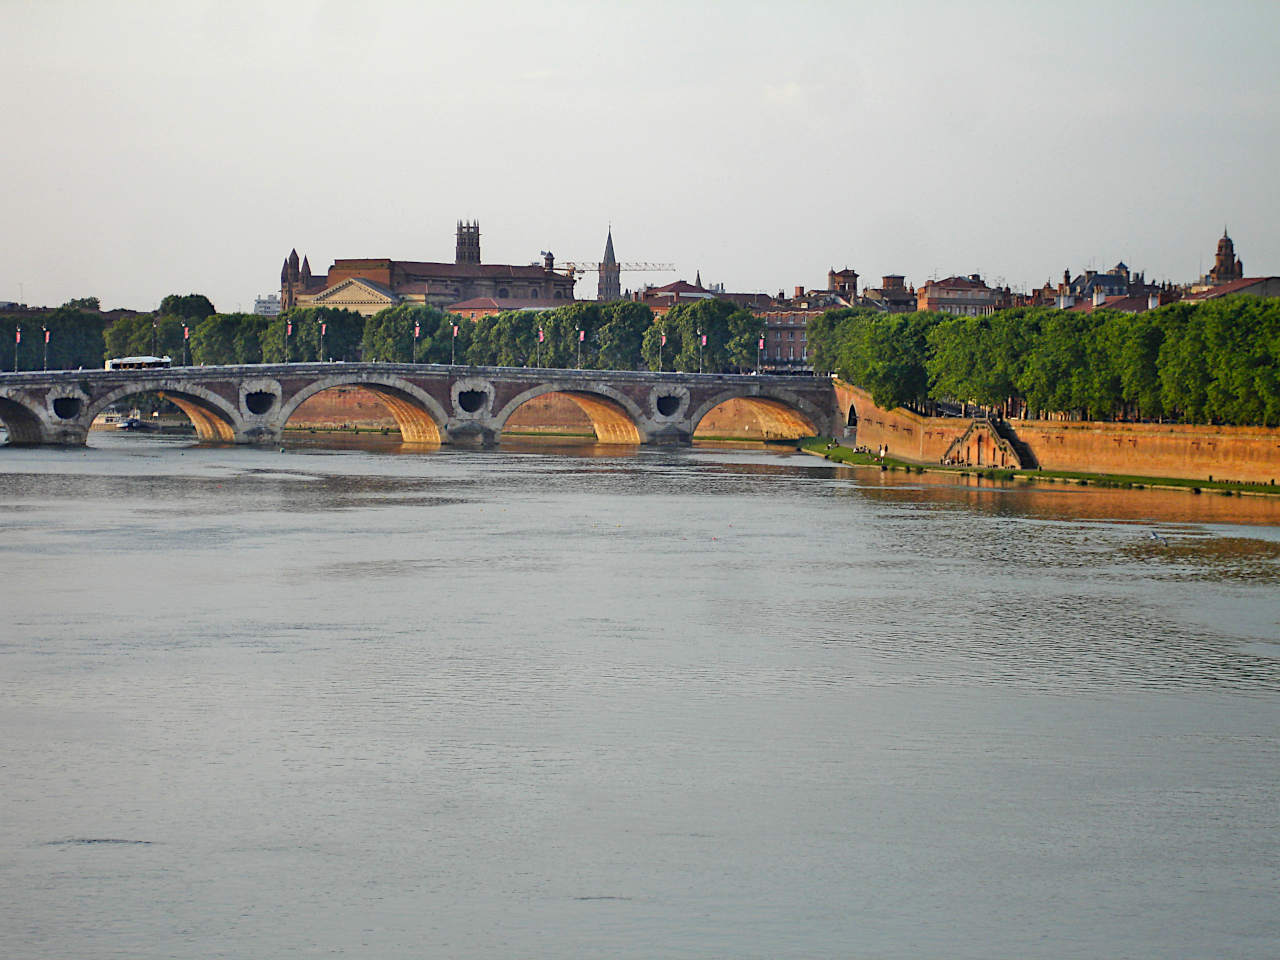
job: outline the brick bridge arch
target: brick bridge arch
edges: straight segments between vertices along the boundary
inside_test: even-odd
[[[171,383],[157,379],[149,381],[143,380],[121,386],[91,400],[79,418],[89,425],[104,410],[128,397],[143,393],[156,393],[178,406],[194,426],[198,439],[207,442],[234,443],[239,439],[243,428],[241,413],[223,397],[197,384],[185,384],[176,390]]]
[[[282,431],[301,403],[327,390],[343,387],[357,387],[373,394],[385,405],[397,422],[404,443],[440,444],[443,439],[442,432],[450,417],[440,402],[415,384],[395,375],[380,376],[364,374],[330,376],[312,382],[294,392],[282,401],[279,413],[279,427]]]
[[[539,385],[525,390],[509,400],[493,417],[498,432],[501,433],[510,417],[524,404],[540,396],[559,394],[569,397],[590,420],[598,442],[605,444],[641,444],[645,440],[638,425],[644,418],[644,414],[630,398],[620,392],[601,385],[595,385],[589,390],[566,389],[563,384],[552,383]]]
[[[693,432],[711,411],[729,401],[740,401],[759,419],[765,438],[788,439],[814,435],[822,431],[819,425],[829,418],[807,401],[791,392],[781,389],[750,390],[746,389],[729,389],[708,398],[689,416]]]
[[[14,445],[35,445],[45,441],[45,432],[42,418],[39,413],[22,400],[5,395],[5,392],[0,392],[0,420],[8,431],[10,443]]]

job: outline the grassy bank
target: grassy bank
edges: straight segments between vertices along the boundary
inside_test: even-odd
[[[926,466],[892,458],[878,460],[871,454],[857,452],[845,446],[831,446],[832,437],[812,437],[795,442],[797,449],[820,456],[837,463],[910,473],[941,473],[1012,482],[1039,483],[1057,483],[1118,489],[1182,489],[1194,494],[1280,496],[1280,486],[1270,484],[1217,481],[1135,475],[1120,475],[1062,471],[1021,470],[967,467]]]

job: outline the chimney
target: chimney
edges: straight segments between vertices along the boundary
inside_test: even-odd
[[[548,272],[552,272],[554,268],[554,257],[552,252],[548,251],[543,251],[543,268]]]
[[[1158,293],[1153,292],[1149,294],[1147,308],[1149,310],[1154,310],[1160,306],[1160,297]]]
[[[1066,310],[1074,306],[1074,297],[1070,294],[1065,293],[1058,296],[1057,301],[1057,308],[1060,310]]]
[[[1093,292],[1092,303],[1095,309],[1105,304],[1106,300],[1106,294],[1104,289],[1100,286],[1095,288]]]
[[[804,290],[803,286],[798,285],[794,287],[794,298],[799,299],[804,296]]]

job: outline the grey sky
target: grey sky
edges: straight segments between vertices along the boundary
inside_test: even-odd
[[[456,219],[479,219],[486,262],[531,262],[546,248],[560,259],[599,259],[610,220],[621,260],[674,260],[679,274],[623,274],[624,287],[700,274],[737,291],[823,285],[828,267],[852,266],[868,279],[901,272],[911,281],[976,270],[1021,287],[1121,259],[1155,279],[1189,280],[1208,266],[1225,222],[1250,275],[1280,273],[1280,196],[1275,173],[1280,150],[1280,2],[983,3],[457,3],[1,2],[0,98],[6,122],[0,244],[0,298],[51,304],[95,294],[108,306],[152,308],[166,292],[205,292],[221,310],[250,309],[255,294],[277,290],[280,262],[295,245],[319,273],[337,256],[451,260]],[[577,296],[595,295],[590,277]]]

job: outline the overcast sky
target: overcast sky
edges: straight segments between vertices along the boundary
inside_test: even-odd
[[[1280,274],[1280,4],[1272,0],[1201,2],[785,2],[293,3],[0,1],[4,129],[0,299],[52,305],[94,294],[108,307],[154,308],[167,292],[206,292],[220,310],[251,309],[255,295],[277,290],[280,264],[293,246],[321,273],[338,256],[452,261],[456,219],[479,219],[485,262],[531,263],[548,248],[561,260],[599,260],[610,221],[619,259],[675,262],[676,274],[623,273],[624,287],[695,276],[746,292],[824,286],[827,268],[850,266],[869,279],[900,272],[911,282],[971,271],[1021,287],[1122,260],[1154,279],[1190,280],[1208,267],[1225,223],[1250,275]],[[594,297],[594,277],[576,295]]]

